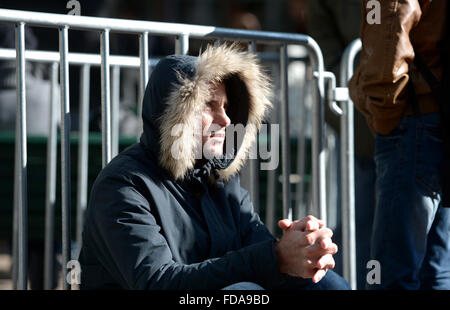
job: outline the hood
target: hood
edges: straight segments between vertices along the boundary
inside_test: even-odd
[[[193,171],[198,159],[198,150],[201,150],[201,112],[210,97],[210,82],[224,82],[228,99],[228,106],[227,113],[232,125],[241,124],[246,128],[243,137],[236,139],[232,160],[218,169],[218,177],[222,180],[226,181],[238,172],[245,163],[250,148],[256,139],[257,132],[260,128],[267,109],[271,106],[270,100],[271,92],[270,81],[267,75],[263,72],[256,55],[240,50],[237,45],[208,46],[198,57],[182,55],[173,55],[163,58],[155,67],[150,77],[143,100],[143,132],[140,141],[166,171],[176,180],[182,180]]]

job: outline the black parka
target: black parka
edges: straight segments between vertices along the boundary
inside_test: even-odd
[[[186,56],[169,56],[160,61],[152,73],[146,91],[143,104],[143,132],[140,142],[120,153],[101,171],[94,184],[86,214],[83,235],[83,244],[80,256],[82,289],[116,288],[131,289],[219,289],[236,282],[251,281],[269,289],[285,280],[285,276],[281,275],[273,246],[275,239],[254,212],[249,193],[240,186],[238,172],[243,163],[266,110],[270,106],[268,81],[253,55],[238,51],[235,47],[210,47],[198,57]],[[210,81],[225,81],[230,108],[228,112],[232,121],[253,125],[255,129],[248,129],[241,143],[236,145],[237,149],[234,160],[226,162],[196,160],[190,156],[197,145],[191,134],[196,131],[191,125],[193,116],[197,115],[208,97],[208,85]],[[177,138],[182,156],[177,159],[168,155]],[[171,127],[180,122],[186,126],[180,134],[174,136]]]

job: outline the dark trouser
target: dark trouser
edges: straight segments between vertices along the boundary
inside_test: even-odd
[[[377,200],[371,244],[371,258],[378,261],[381,267],[381,280],[379,284],[366,285],[368,289],[450,289],[450,208],[440,207],[440,168],[443,162],[443,149],[439,126],[441,117],[437,112],[417,117],[405,116],[395,130],[388,136],[377,135],[375,160],[377,177]]]
[[[306,280],[302,279],[298,279],[292,278],[292,281],[288,281],[281,286],[272,288],[274,289],[281,290],[349,290],[350,288],[349,284],[340,276],[333,271],[329,270],[326,274],[324,278],[319,282],[314,284],[310,279]],[[222,288],[225,290],[263,290],[264,288],[259,285],[255,283],[249,282],[241,282]]]

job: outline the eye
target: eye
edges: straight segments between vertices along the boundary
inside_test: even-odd
[[[211,102],[207,102],[205,105],[204,110],[205,110],[209,111],[213,109],[213,103]]]

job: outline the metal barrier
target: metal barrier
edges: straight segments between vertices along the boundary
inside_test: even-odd
[[[52,258],[54,239],[54,208],[56,197],[57,124],[56,105],[58,101],[57,95],[58,85],[58,69],[60,58],[60,54],[56,52],[42,51],[25,51],[24,57],[26,61],[45,63],[49,64],[50,68],[51,94],[49,125],[49,131],[47,147],[46,209],[44,275],[44,288],[50,289],[53,276]],[[71,53],[67,56],[69,64],[81,66],[80,86],[80,127],[78,157],[77,202],[77,220],[76,235],[77,253],[81,246],[81,238],[83,214],[87,206],[88,188],[87,180],[88,166],[89,105],[89,96],[90,72],[91,66],[101,66],[101,59],[100,55],[90,54]],[[118,152],[118,133],[119,129],[118,108],[119,99],[117,94],[120,84],[120,68],[124,67],[140,69],[140,61],[138,57],[116,56],[109,56],[113,74],[113,99],[112,103],[114,111],[111,115],[111,130],[114,137],[112,141],[114,146],[112,156],[113,158]],[[0,59],[13,61],[16,57],[16,50],[0,48]],[[15,254],[13,268],[18,267],[18,255]],[[157,60],[151,60],[149,66],[156,66]],[[13,279],[17,278],[18,270],[13,270]],[[17,227],[16,223],[13,231],[19,231]],[[14,239],[13,244],[17,244]]]
[[[341,191],[342,199],[341,203],[342,215],[342,236],[343,276],[349,283],[353,289],[357,289],[356,280],[356,257],[355,220],[355,185],[354,162],[354,110],[353,103],[350,98],[347,84],[349,80],[353,75],[355,59],[361,49],[362,44],[360,39],[355,39],[344,51],[341,62],[340,71],[340,87],[336,87],[336,78],[332,72],[324,72],[325,79],[329,81],[326,95],[328,104],[331,110],[341,117],[341,130],[340,134],[341,140]],[[341,102],[343,107],[337,106],[337,102]]]
[[[260,198],[261,186],[257,183],[261,176],[258,166],[259,159],[249,159],[241,170],[240,174],[241,186],[249,190],[254,209],[261,217]],[[265,218],[264,222],[270,232],[275,233],[276,221],[275,214],[277,201],[277,188],[280,181],[278,178],[278,169],[275,169],[267,171],[267,178],[265,198]],[[306,137],[304,133],[306,120],[309,115],[308,113],[303,113],[299,122],[302,129],[296,137],[298,142],[297,153],[303,156],[297,156],[297,168],[294,175],[291,174],[290,179],[293,176],[302,176],[306,173],[303,168],[305,163],[305,143]],[[272,75],[277,75],[277,71],[280,59],[279,53],[267,52],[259,52],[257,56],[269,71],[272,70]],[[303,88],[307,88],[309,83],[307,73],[310,68],[309,59],[306,57],[288,54],[288,67],[296,63],[302,63],[305,68],[303,79],[304,84]],[[305,206],[298,203],[299,201],[303,201],[303,196],[298,192],[303,192],[304,188],[305,178],[298,177],[296,188],[296,197],[292,200],[297,203],[297,210],[300,206],[306,210]],[[272,124],[278,124],[279,115],[278,111],[273,111],[268,122]],[[279,89],[278,81],[276,78],[273,82],[276,89]],[[305,109],[304,102],[295,102]]]
[[[314,215],[326,220],[325,162],[324,141],[324,79],[325,75],[322,54],[320,48],[314,40],[306,35],[258,31],[251,31],[181,24],[112,19],[20,11],[0,9],[0,21],[16,24],[16,46],[17,98],[16,163],[14,200],[14,235],[16,248],[13,252],[17,274],[15,278],[15,287],[19,289],[27,289],[26,251],[27,233],[26,229],[27,213],[27,196],[26,183],[27,171],[25,81],[25,59],[39,58],[36,52],[26,52],[24,45],[24,30],[26,25],[59,29],[59,56],[44,54],[41,58],[50,57],[52,65],[52,82],[56,82],[57,66],[59,62],[61,113],[61,157],[62,177],[61,181],[63,230],[62,235],[62,266],[64,271],[71,257],[70,214],[70,167],[69,144],[70,127],[69,90],[69,79],[68,75],[69,63],[77,63],[75,54],[68,54],[69,29],[96,31],[100,32],[100,56],[91,55],[92,59],[87,64],[85,59],[78,62],[83,64],[82,83],[82,100],[81,109],[84,121],[86,119],[89,70],[89,64],[101,65],[102,117],[102,161],[104,166],[111,160],[114,150],[112,139],[110,73],[110,67],[113,66],[113,77],[119,76],[117,67],[138,65],[140,69],[140,94],[138,104],[138,114],[142,113],[142,101],[149,74],[148,35],[156,35],[176,37],[175,52],[179,54],[187,54],[190,38],[241,41],[247,42],[253,51],[256,43],[278,46],[280,55],[281,118],[282,140],[283,218],[291,214],[290,172],[289,111],[287,86],[288,76],[286,68],[287,64],[287,44],[306,46],[314,75],[313,107],[312,114],[312,179]],[[139,63],[135,59],[109,56],[109,32],[123,32],[138,35],[140,44]],[[79,187],[86,189],[87,150],[85,150],[87,138],[87,124],[81,120],[82,146],[80,159]],[[52,221],[51,212],[54,199],[54,187],[47,190],[47,201],[48,221]],[[52,117],[49,144],[49,149],[55,150],[56,126]],[[80,190],[79,205],[85,205],[86,192]],[[49,167],[49,177],[54,177],[54,167]],[[63,281],[63,289],[70,288],[67,282]],[[53,91],[58,86],[53,83]],[[116,101],[117,95],[112,97]]]
[[[354,162],[354,110],[353,103],[348,95],[347,83],[353,74],[355,59],[362,46],[361,40],[357,39],[350,44],[346,49],[342,57],[340,72],[340,85],[343,93],[341,99],[347,98],[342,105],[341,130],[341,161],[342,211],[343,243],[342,249],[343,257],[343,272],[344,278],[348,280],[352,288],[356,290],[356,257],[355,220],[355,185]]]

